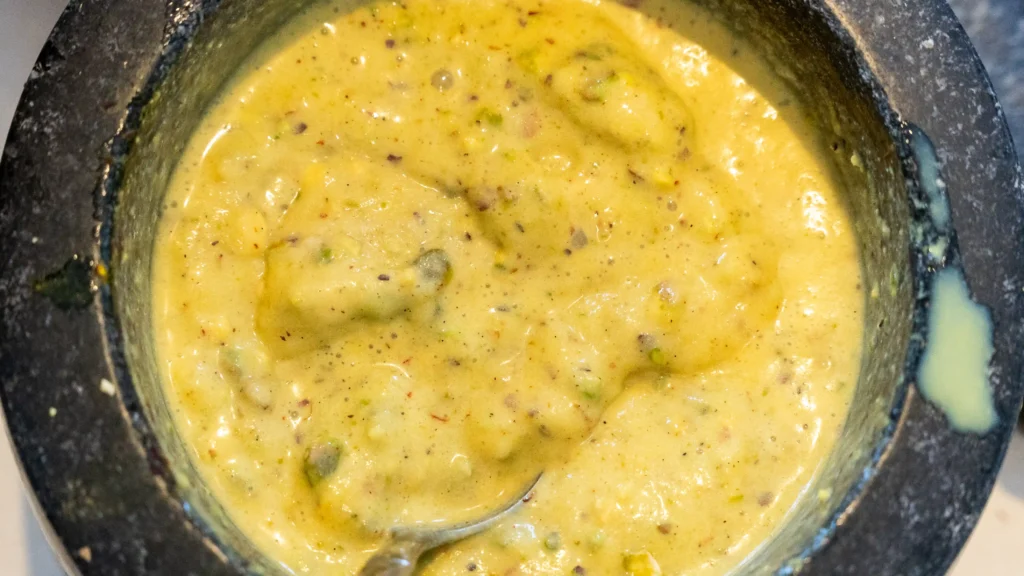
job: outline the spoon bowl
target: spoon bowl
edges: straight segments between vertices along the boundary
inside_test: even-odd
[[[391,529],[389,542],[369,559],[360,572],[360,576],[408,576],[414,572],[421,556],[429,550],[476,535],[492,527],[514,510],[529,497],[543,475],[539,473],[521,492],[481,518],[458,524],[439,528],[399,527]]]

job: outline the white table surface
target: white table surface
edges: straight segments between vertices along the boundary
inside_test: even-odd
[[[979,525],[951,573],[955,576],[1024,576],[1024,564],[1020,553],[1024,545],[1024,436],[1018,434],[1011,448],[997,486]],[[22,79],[26,78],[45,39],[60,13],[66,0],[0,0],[0,135],[3,142],[21,90]],[[29,507],[7,442],[0,441],[0,562],[0,573],[4,576],[62,576],[62,571],[51,552]]]

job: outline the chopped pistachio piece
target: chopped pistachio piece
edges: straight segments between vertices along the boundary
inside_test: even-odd
[[[338,466],[342,453],[341,448],[333,439],[322,442],[314,443],[306,452],[304,464],[304,473],[311,486],[315,486],[335,472]]]
[[[626,554],[623,558],[623,567],[629,576],[661,576],[661,570],[658,564],[652,555],[645,550],[638,553],[632,553]]]

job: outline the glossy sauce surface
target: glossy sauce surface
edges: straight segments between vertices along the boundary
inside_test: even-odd
[[[170,190],[156,251],[155,331],[172,404],[198,467],[238,524],[269,554],[294,573],[354,574],[390,526],[465,520],[505,500],[542,469],[546,474],[531,500],[498,528],[436,553],[423,574],[720,574],[733,567],[768,537],[805,488],[842,427],[858,373],[862,299],[855,241],[828,170],[829,155],[785,88],[751,50],[705,14],[687,4],[647,2],[638,10],[600,1],[411,0],[403,4],[332,5],[300,17],[251,59],[209,114],[183,158]]]

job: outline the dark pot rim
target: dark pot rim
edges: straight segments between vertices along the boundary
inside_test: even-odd
[[[110,265],[109,229],[120,169],[145,103],[207,13],[217,8],[219,0],[74,0],[64,13],[35,66],[18,109],[0,167],[0,391],[11,441],[40,513],[51,527],[50,537],[70,574],[238,574],[247,568],[212,537],[177,494],[173,480],[127,376],[108,285],[101,270]],[[934,574],[949,567],[981,513],[1004,455],[1024,393],[1022,362],[1012,352],[1024,329],[1024,251],[1018,249],[1024,234],[1024,183],[1006,124],[983,68],[953,14],[942,0],[907,0],[898,12],[884,0],[809,0],[809,4],[826,15],[838,36],[849,35],[875,78],[880,106],[890,123],[911,193],[920,192],[910,140],[918,129],[928,134],[939,153],[957,233],[946,256],[949,265],[962,266],[976,300],[988,307],[996,324],[991,379],[999,424],[985,435],[961,434],[950,428],[942,412],[922,398],[913,382],[921,348],[910,349],[901,397],[893,409],[887,438],[839,513],[807,550],[781,571],[820,574]],[[34,282],[68,262],[67,270],[92,275],[95,291],[46,300],[34,293]],[[916,325],[921,328],[933,270],[918,253]]]

